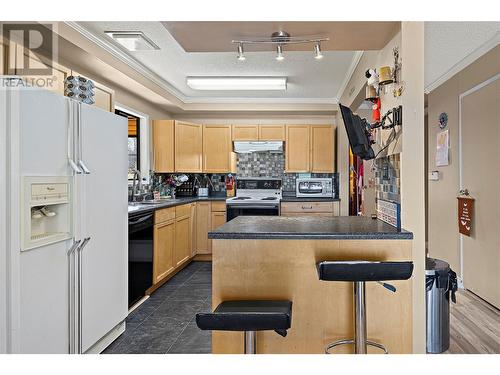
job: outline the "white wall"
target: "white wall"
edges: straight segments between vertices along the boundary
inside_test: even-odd
[[[342,104],[356,109],[363,99],[366,82],[365,71],[369,68],[379,68],[385,65],[393,66],[393,46],[399,46],[399,51],[402,62],[402,81],[406,84],[402,97],[394,98],[391,91],[383,92],[381,114],[399,104],[403,104],[403,126],[397,146],[389,149],[389,154],[401,153],[401,186],[402,224],[405,229],[412,231],[414,235],[413,246],[413,260],[414,264],[413,285],[413,347],[414,353],[425,353],[425,288],[424,281],[425,259],[425,237],[424,146],[424,27],[423,22],[402,22],[402,29],[381,51],[370,51],[364,53],[340,100]],[[338,168],[341,175],[348,176],[348,142],[345,131],[340,130],[338,138]],[[341,202],[341,211],[346,211],[347,199]],[[383,140],[387,137],[388,131],[384,131],[377,140]],[[339,129],[344,129],[340,118]]]
[[[402,51],[401,55],[403,63],[402,78],[406,85],[403,95],[401,96],[403,108],[403,120],[401,164],[401,213],[402,226],[406,229],[413,232],[414,237],[412,250],[414,267],[413,279],[413,353],[426,353],[425,306],[425,169],[424,96],[424,22],[402,22]]]

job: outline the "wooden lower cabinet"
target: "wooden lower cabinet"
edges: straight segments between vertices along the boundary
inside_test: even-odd
[[[173,261],[174,267],[178,267],[186,261],[191,257],[190,238],[190,233],[191,223],[190,216],[185,216],[175,219],[175,243],[173,255]]]
[[[328,202],[320,201],[294,201],[292,202],[282,202],[280,212],[281,210],[281,216],[327,216],[331,217],[340,215],[340,205],[338,201],[332,201]]]
[[[154,229],[154,248],[153,271],[153,284],[158,283],[174,270],[174,262],[173,257],[175,245],[175,228],[176,224],[175,220],[170,220],[159,224],[155,224]]]
[[[212,212],[211,215],[211,230],[213,230],[222,225],[226,222],[226,213],[224,212]]]
[[[211,254],[211,249],[210,242],[208,238],[208,233],[211,228],[211,202],[197,202],[196,207],[196,235],[194,236],[196,241],[196,254]]]

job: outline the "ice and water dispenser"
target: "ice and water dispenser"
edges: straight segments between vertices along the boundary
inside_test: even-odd
[[[71,238],[72,234],[71,224],[72,220],[71,213],[71,190],[70,177],[24,177],[24,201],[23,214],[24,218],[23,235],[23,245],[22,250],[27,250],[46,245]]]

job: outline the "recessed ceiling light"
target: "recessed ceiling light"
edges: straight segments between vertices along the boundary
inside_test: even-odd
[[[118,43],[130,51],[137,51],[158,50],[160,49],[156,44],[147,37],[142,32],[138,31],[106,31],[105,33],[112,38]]]
[[[281,90],[283,91],[287,89],[287,77],[259,77],[255,76],[243,77],[215,77],[199,76],[197,77],[187,77],[187,85],[195,90],[253,90]]]

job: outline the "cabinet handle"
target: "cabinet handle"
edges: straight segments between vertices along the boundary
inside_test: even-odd
[[[311,209],[314,207],[310,206],[302,206],[302,209]]]

